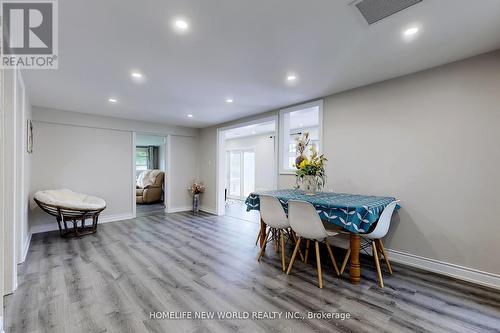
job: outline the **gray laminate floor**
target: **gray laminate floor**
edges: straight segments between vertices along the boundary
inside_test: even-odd
[[[500,332],[500,292],[395,264],[393,277],[385,275],[385,289],[377,287],[371,261],[363,257],[362,285],[352,286],[345,278],[335,277],[325,255],[323,265],[325,287],[321,291],[316,285],[316,272],[313,259],[308,266],[298,261],[291,275],[281,273],[279,259],[272,249],[259,264],[255,259],[259,249],[254,245],[258,224],[231,217],[217,217],[202,213],[197,216],[186,213],[169,214],[160,213],[135,219],[100,225],[98,233],[81,239],[65,240],[52,233],[34,235],[26,262],[20,267],[18,291],[6,298],[6,332],[291,332]],[[154,311],[188,315],[195,311],[221,312],[232,311],[243,317],[259,311],[291,312],[306,319],[244,319],[216,320],[150,319],[150,313]],[[351,319],[307,319],[308,313],[318,314],[322,313],[350,313]],[[344,252],[337,250],[338,261]]]
[[[142,217],[146,216],[153,215],[163,212],[165,210],[165,206],[163,202],[159,202],[161,203],[145,204],[137,204],[136,207],[136,216],[138,217]]]
[[[227,200],[225,207],[225,215],[228,216],[248,221],[253,222],[260,223],[260,214],[258,210],[254,210],[247,212],[246,210],[247,206],[245,205],[244,201],[238,200]]]

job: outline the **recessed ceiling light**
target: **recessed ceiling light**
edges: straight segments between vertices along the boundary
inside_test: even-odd
[[[233,99],[229,98],[227,100],[226,98],[226,103],[233,103]]]
[[[131,78],[134,82],[139,83],[143,83],[145,79],[144,74],[137,70],[132,70],[130,73]]]
[[[108,97],[108,102],[114,104],[115,104],[119,101],[115,98],[110,97],[109,99]]]
[[[413,27],[406,29],[403,33],[404,37],[410,37],[415,35],[419,32],[419,28],[417,27]]]
[[[177,31],[182,32],[186,31],[189,29],[189,25],[187,21],[183,19],[175,19],[173,23],[174,27]]]
[[[287,81],[291,82],[296,80],[297,79],[296,75],[291,74],[287,76]]]
[[[133,71],[132,73],[131,71],[131,76],[136,79],[141,79],[143,76],[143,74],[139,72],[135,71]]]
[[[193,118],[193,115],[192,114],[188,114],[187,117],[189,118]]]

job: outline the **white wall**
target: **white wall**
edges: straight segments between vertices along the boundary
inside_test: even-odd
[[[132,155],[133,145],[131,132],[102,129],[46,123],[38,121],[34,123],[35,131],[34,139],[35,149],[33,156],[33,171],[31,191],[31,195],[40,190],[53,189],[70,189],[74,191],[100,197],[107,201],[107,207],[102,214],[102,218],[117,217],[131,218],[133,213],[133,198],[131,194],[133,183]],[[31,219],[31,226],[50,224],[56,225],[55,219],[42,211],[32,203],[34,209]]]
[[[277,177],[275,164],[275,158],[276,154],[275,149],[275,141],[274,134],[265,134],[226,140],[226,150],[251,149],[255,150],[255,190],[269,190],[275,188],[275,184],[277,181]]]
[[[170,197],[167,193],[167,199],[170,204],[169,212],[189,210],[192,206],[191,196],[187,189],[193,181],[198,179],[198,174],[199,170],[198,163],[198,138],[192,137],[171,136],[170,141],[170,150],[171,158],[170,173],[167,177],[167,186],[170,186]]]
[[[3,318],[4,308],[3,304],[4,286],[4,276],[5,272],[4,263],[4,251],[5,253],[4,242],[5,236],[4,229],[4,225],[5,221],[4,216],[5,213],[4,204],[5,193],[4,188],[4,146],[5,142],[4,123],[4,82],[3,78],[4,74],[4,70],[0,70],[0,250],[2,253],[0,256],[0,332],[4,331],[3,330]]]
[[[500,275],[500,261],[490,259],[493,254],[500,253],[500,244],[497,239],[500,232],[497,213],[500,208],[499,186],[500,151],[498,147],[500,140],[500,50],[452,64],[327,97],[324,106],[324,149],[329,160],[327,170],[329,181],[336,191],[367,194],[390,195],[402,199],[402,208],[394,220],[387,242],[388,248],[412,255]],[[216,145],[216,126],[200,131],[201,178],[206,179],[215,178],[215,153],[211,147]],[[294,181],[293,176],[280,176],[280,187],[289,187]],[[215,209],[215,200],[206,203],[208,209]],[[214,186],[207,195],[215,197]],[[278,113],[274,110],[261,117]]]
[[[199,170],[198,168],[199,179],[205,183],[206,187],[206,192],[201,195],[201,209],[215,214],[217,212],[216,195],[216,191],[217,185],[216,181],[217,175],[216,169],[217,163],[217,127],[212,127],[201,130],[200,133],[198,145],[198,156]]]
[[[198,136],[199,130],[194,128],[190,128],[178,126],[174,126],[157,123],[144,122],[112,117],[102,116],[98,116],[90,114],[67,111],[33,106],[33,110],[37,120],[53,123],[73,125],[76,124],[80,126],[120,130],[144,134],[163,135]]]
[[[33,107],[35,141],[35,152],[33,156],[31,198],[36,190],[54,188],[69,188],[75,191],[96,195],[105,199],[109,205],[103,213],[101,220],[115,220],[133,217],[133,199],[135,195],[132,159],[135,149],[132,140],[134,132],[147,133],[166,136],[173,133],[172,148],[178,151],[180,156],[190,156],[189,165],[178,164],[179,179],[192,179],[197,177],[196,147],[185,145],[183,140],[197,142],[198,129],[164,126],[152,123],[138,122],[128,120]],[[30,214],[30,225],[33,232],[44,231],[57,226],[55,219],[41,212],[32,202],[32,210]],[[173,198],[176,205],[184,207],[189,206],[191,200],[184,198],[184,192],[182,198]],[[173,170],[171,179],[177,179]],[[183,185],[184,191],[189,182]],[[183,163],[181,158],[178,162]]]

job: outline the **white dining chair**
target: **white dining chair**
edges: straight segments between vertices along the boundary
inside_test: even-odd
[[[260,203],[260,211],[261,217],[268,227],[264,240],[262,243],[257,260],[260,261],[263,255],[269,236],[271,235],[276,244],[279,240],[281,247],[281,255],[282,267],[283,273],[286,269],[285,256],[285,231],[290,228],[290,223],[280,202],[276,197],[265,195],[259,195]]]
[[[393,273],[391,265],[381,238],[385,237],[389,229],[393,213],[400,200],[395,200],[385,207],[380,216],[374,228],[370,233],[361,235],[361,239],[365,242],[361,245],[361,249],[367,253],[366,248],[372,247],[372,253],[375,263],[380,287],[383,288],[384,286],[381,270],[379,259],[383,257],[388,269],[389,273]],[[340,272],[342,274],[344,271],[351,254],[351,249],[349,248],[344,259]]]
[[[331,260],[337,275],[340,275],[331,247],[328,241],[328,237],[336,236],[338,233],[334,231],[326,230],[321,220],[319,215],[314,207],[311,203],[303,201],[289,200],[288,203],[288,215],[290,224],[292,229],[297,235],[298,239],[288,267],[287,274],[289,274],[292,268],[298,251],[299,251],[301,240],[304,239],[307,241],[306,248],[306,257],[305,262],[307,261],[309,242],[314,240],[315,249],[319,288],[323,288],[323,282],[321,266],[321,262],[319,248],[319,243],[321,242],[325,243]]]

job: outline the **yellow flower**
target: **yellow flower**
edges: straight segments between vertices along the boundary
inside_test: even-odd
[[[310,162],[306,159],[304,159],[299,165],[299,169],[304,169],[309,163]]]

